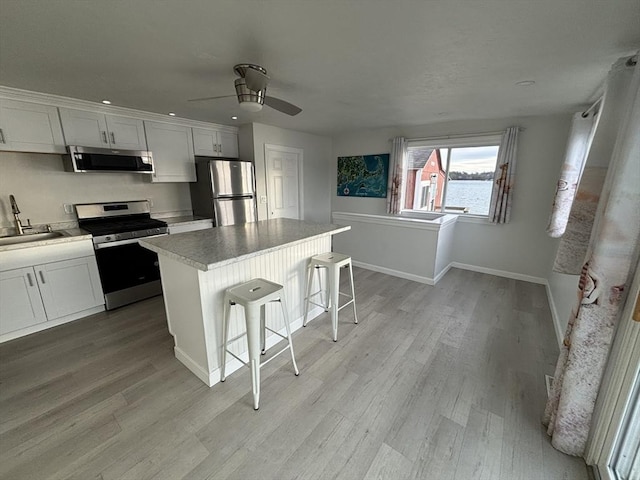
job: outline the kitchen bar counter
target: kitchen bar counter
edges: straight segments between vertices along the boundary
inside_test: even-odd
[[[196,268],[205,271],[257,255],[263,254],[320,236],[331,235],[349,230],[349,226],[344,226],[306,223],[302,221],[282,218],[240,225],[226,226],[143,240],[139,241],[141,245],[155,252]]]
[[[305,276],[308,259],[315,254],[331,251],[332,235],[347,231],[351,227],[326,224],[315,224],[289,219],[275,219],[243,225],[219,227],[141,240],[140,245],[158,253],[169,332],[174,336],[176,357],[207,385],[211,386],[218,382],[222,345],[223,296],[226,288],[259,277],[284,285],[292,331],[302,327]],[[244,331],[244,316],[238,307],[232,310],[228,338],[233,338]],[[284,325],[280,311],[267,306],[267,324],[274,330],[284,333]],[[241,358],[246,358],[246,340],[238,340],[230,349]],[[229,375],[242,364],[229,355],[226,370]],[[272,333],[266,339],[267,348],[281,339]],[[323,309],[317,307],[309,312],[309,319],[323,313]]]

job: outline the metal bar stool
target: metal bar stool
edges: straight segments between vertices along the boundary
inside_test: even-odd
[[[351,257],[343,254],[332,252],[328,252],[311,257],[308,264],[307,271],[307,280],[305,302],[305,312],[303,326],[306,326],[309,306],[309,303],[323,308],[327,311],[330,311],[332,324],[334,342],[337,341],[338,319],[338,312],[350,304],[353,304],[354,323],[358,323],[356,311],[354,285]],[[319,294],[321,302],[323,290],[320,280],[319,269],[326,268],[328,277],[328,291],[326,297],[326,302],[322,305],[314,302],[310,299]],[[349,267],[351,295],[346,294],[339,291],[340,273],[340,269]],[[312,286],[314,270],[316,271],[320,290],[310,295]],[[344,305],[339,306],[339,297],[340,295],[350,298]]]
[[[227,289],[224,295],[223,349],[221,369],[221,382],[225,381],[226,356],[227,352],[251,370],[252,389],[255,411],[259,409],[260,383],[260,368],[288,349],[290,349],[295,375],[299,375],[299,371],[296,363],[292,344],[291,333],[283,286],[261,278],[257,278]],[[231,309],[232,305],[241,305],[244,309],[248,347],[249,362],[245,362],[232,352],[228,350],[228,344],[242,337],[245,333],[228,340],[228,331]],[[265,304],[275,301],[279,302],[282,309],[287,337],[265,326]],[[288,345],[264,362],[260,361],[260,355],[265,353],[265,329],[289,341]]]

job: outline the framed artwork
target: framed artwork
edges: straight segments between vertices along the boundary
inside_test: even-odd
[[[389,164],[389,154],[378,154],[376,155],[366,155],[342,157],[338,157],[337,168],[337,196],[343,196],[369,197],[384,198],[387,196],[387,188]]]

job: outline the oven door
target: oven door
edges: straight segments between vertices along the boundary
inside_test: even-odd
[[[139,245],[138,240],[132,239],[124,241],[96,245],[96,256],[100,277],[105,295],[106,308],[110,310],[142,299],[157,295],[162,294],[159,265],[157,254]]]

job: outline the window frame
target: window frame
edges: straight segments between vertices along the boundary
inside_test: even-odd
[[[440,209],[434,212],[436,213],[460,215],[468,218],[476,218],[483,219],[488,218],[488,214],[479,214],[459,212],[446,212],[446,201],[451,163],[450,159],[451,149],[456,148],[475,147],[494,146],[498,146],[498,155],[502,145],[503,132],[496,132],[494,133],[462,135],[416,139],[407,139],[406,142],[407,149],[418,148],[449,149],[446,160],[445,177],[442,194],[443,201]],[[408,170],[408,162],[405,161],[402,182],[401,206],[405,204],[405,189]],[[421,210],[401,208],[400,215],[404,212],[410,213],[421,212]],[[492,197],[495,186],[495,181],[491,190]],[[496,156],[496,164],[498,159]]]

